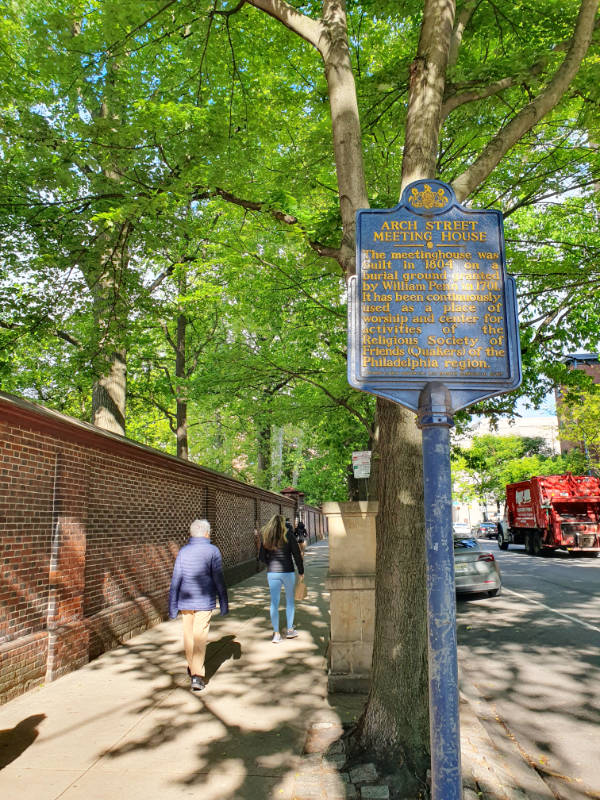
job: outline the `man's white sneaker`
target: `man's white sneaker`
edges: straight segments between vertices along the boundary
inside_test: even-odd
[[[279,632],[274,632],[272,639],[272,643],[280,643],[281,641],[281,636]]]
[[[287,630],[286,638],[289,639],[295,638],[299,635],[295,628],[291,628]]]

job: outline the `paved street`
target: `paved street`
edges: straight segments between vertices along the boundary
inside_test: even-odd
[[[503,553],[491,539],[487,544],[498,559],[502,572],[504,587],[502,595],[496,598],[460,598],[458,604],[458,636],[461,667],[468,682],[483,700],[488,701],[493,713],[486,721],[487,730],[497,744],[507,739],[516,740],[523,756],[533,764],[558,797],[564,800],[600,798],[599,726],[600,713],[600,559],[572,558],[565,554],[538,558],[527,555],[521,547],[515,546]]]

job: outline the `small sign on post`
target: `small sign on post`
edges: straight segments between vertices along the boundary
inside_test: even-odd
[[[478,401],[516,388],[522,381],[515,282],[506,272],[502,216],[500,211],[468,209],[458,203],[450,186],[435,179],[414,182],[404,190],[400,204],[392,209],[357,211],[357,273],[349,283],[348,320],[348,381],[353,387],[386,398],[417,412],[417,424],[422,429],[427,569],[428,637],[432,800],[459,800],[462,796],[458,693],[458,684],[449,432],[455,412]]]
[[[371,451],[356,451],[352,453],[353,478],[357,479],[362,478],[370,478],[371,462]]]

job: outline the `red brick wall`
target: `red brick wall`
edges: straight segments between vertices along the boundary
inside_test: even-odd
[[[174,458],[0,392],[0,559],[0,703],[46,680],[53,680],[164,618],[173,561],[180,546],[187,541],[190,521],[201,516],[211,520],[213,541],[221,549],[227,573],[240,575],[240,564],[255,569],[254,527],[264,524],[274,512],[294,517],[290,499],[245,484]]]

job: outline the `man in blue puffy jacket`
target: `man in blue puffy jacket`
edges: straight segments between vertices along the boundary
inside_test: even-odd
[[[210,524],[206,519],[191,522],[189,542],[180,549],[175,562],[169,596],[169,617],[174,620],[181,611],[183,623],[184,648],[190,677],[192,691],[200,691],[205,688],[204,677],[204,662],[212,612],[216,607],[216,596],[218,595],[221,616],[228,613],[228,597],[223,574],[221,553],[217,547],[210,543]]]

